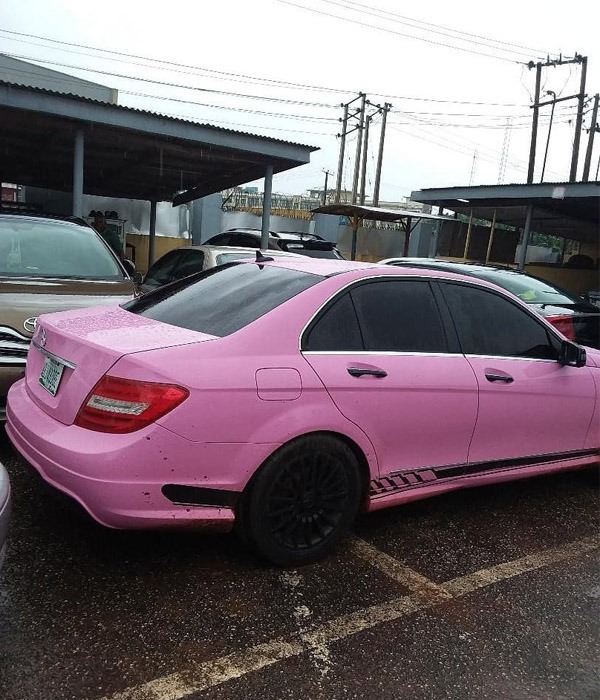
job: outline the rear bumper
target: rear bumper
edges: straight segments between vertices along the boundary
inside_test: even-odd
[[[231,483],[218,484],[212,479],[198,476],[204,472],[202,463],[198,463],[198,448],[157,425],[126,435],[107,435],[72,426],[64,426],[40,410],[27,396],[24,382],[19,382],[10,389],[6,431],[14,446],[48,484],[75,500],[101,525],[119,529],[153,529],[176,528],[228,532],[234,525],[234,511],[232,507],[174,503],[160,491],[166,483],[180,483],[208,488],[231,490]],[[214,451],[206,450],[211,457]],[[195,460],[192,468],[188,463]]]

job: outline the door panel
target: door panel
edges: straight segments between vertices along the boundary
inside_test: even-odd
[[[561,341],[536,314],[504,294],[488,288],[471,285],[445,282],[440,285],[452,313],[462,348],[477,378],[479,390],[479,412],[469,454],[469,463],[559,454],[582,449],[594,407],[595,391],[589,368],[563,367],[558,361]]]
[[[428,282],[414,278],[394,279],[388,277],[359,282],[332,302],[306,332],[303,347],[306,359],[318,374],[341,413],[363,430],[374,445],[382,474],[422,467],[465,464],[477,414],[477,383],[471,367],[464,356],[450,351],[445,327],[433,292]]]
[[[476,428],[469,453],[469,462],[476,462],[575,451],[583,448],[594,405],[594,388],[589,369],[561,366],[558,362],[521,360],[509,358],[487,358],[469,356],[468,360],[476,375],[479,387],[479,411]],[[513,382],[491,381],[485,375],[503,374],[511,377]]]
[[[382,474],[413,468],[466,463],[469,443],[472,435],[477,413],[477,384],[469,363],[461,356],[418,356],[370,353],[326,354],[306,353],[306,359],[318,374],[340,412],[364,431],[374,445]],[[384,371],[385,377],[368,374],[353,376],[347,370],[357,368]]]

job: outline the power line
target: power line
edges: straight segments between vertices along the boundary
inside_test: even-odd
[[[339,2],[335,0],[322,0],[323,2],[359,13],[394,22],[401,25],[405,25],[411,28],[447,37],[451,39],[481,46],[494,50],[506,52],[529,58],[532,53],[546,53],[531,48],[492,39],[462,31],[418,20],[374,7],[367,7],[351,0],[343,0]]]
[[[448,141],[440,141],[434,138],[409,131],[405,129],[401,129],[394,125],[390,127],[396,131],[416,139],[421,140],[457,153],[464,156],[468,156],[472,158],[473,151],[467,147]],[[521,172],[527,172],[526,164],[522,165],[518,165],[516,159],[507,159],[507,162],[512,170],[517,170]],[[485,154],[478,153],[478,158],[492,165],[497,165],[497,159],[493,159]],[[412,129],[417,127],[409,127]]]
[[[474,50],[469,48],[450,44],[408,34],[394,30],[389,28],[367,23],[340,15],[327,12],[296,3],[289,0],[275,0],[278,2],[320,15],[329,17],[340,20],[366,28],[375,29],[382,32],[416,40],[430,44],[498,60],[511,63],[518,62],[514,59]]]
[[[287,104],[325,108],[337,108],[336,104],[296,100],[260,95],[245,94],[228,91],[205,88],[142,77],[124,74],[93,68],[89,68],[78,65],[64,63],[43,58],[39,58],[18,54],[6,53],[4,55],[14,58],[39,62],[83,71],[141,82],[182,89],[247,99],[252,99]]]
[[[352,91],[322,86],[311,85],[269,78],[265,78],[230,72],[204,67],[191,65],[172,61],[134,54],[82,44],[54,39],[47,37],[8,30],[0,29],[0,33],[35,39],[63,46],[69,46],[102,53],[109,54],[109,58],[119,56],[125,59],[132,59],[140,60],[155,64],[161,64],[174,67],[169,69],[175,72],[188,73],[179,69],[184,68],[195,72],[204,72],[214,74],[214,76],[224,76],[228,80],[235,78],[245,82],[249,80],[281,87],[319,91],[341,94]],[[14,39],[12,40],[37,46],[42,46],[22,39]],[[89,54],[61,49],[65,52],[91,56]],[[131,60],[125,61],[131,64]],[[102,58],[100,55],[95,57]]]
[[[3,29],[0,29],[0,34],[8,34],[21,37],[27,37],[36,39],[61,46],[70,46],[107,54],[107,58],[61,48],[56,50],[108,60],[115,60],[126,63],[133,63],[127,59],[139,60],[154,64],[190,69],[194,74],[203,72],[213,74],[214,79],[236,82],[252,82],[270,84],[288,89],[298,89],[342,94],[357,93],[355,89],[344,89],[294,82],[235,73],[204,67],[186,64],[134,54],[55,39],[48,37]],[[447,99],[409,95],[390,95],[369,91],[373,95],[379,97],[445,104],[478,105],[483,106],[517,107],[526,106],[516,103],[490,102]],[[45,48],[52,48],[21,39],[3,37],[7,39]],[[45,62],[43,58],[22,56],[27,60]],[[187,71],[175,70],[164,68],[173,72],[187,73]],[[7,53],[6,55],[21,58],[18,54]],[[113,56],[122,57],[116,60]]]
[[[439,29],[442,28],[455,34],[461,34],[468,37],[482,39],[486,41],[527,50],[530,53],[540,53],[545,54],[546,52],[510,42],[499,40],[493,38],[467,32],[460,30],[453,29],[440,25],[422,20],[412,18],[372,6],[368,7],[358,2],[351,0],[344,0],[346,4],[377,11],[377,12],[419,24]]]
[[[156,95],[125,90],[121,90],[120,93],[138,97],[160,100],[205,107],[213,109],[223,109],[230,111],[267,116],[305,121],[328,122],[337,124],[339,120],[333,117],[323,117],[311,115],[300,115],[281,112],[273,112],[262,110],[255,110],[238,107],[199,102],[180,98]]]

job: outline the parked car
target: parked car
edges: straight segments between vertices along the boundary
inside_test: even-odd
[[[528,304],[536,311],[542,315],[569,339],[583,345],[600,348],[600,308],[584,298],[545,280],[508,267],[468,263],[459,263],[426,258],[389,258],[380,262],[385,264],[445,270],[471,276],[491,282],[511,292]]]
[[[345,259],[333,243],[325,240],[319,236],[312,234],[285,232],[278,233],[269,231],[268,250],[282,250],[318,258]],[[255,248],[260,248],[261,240],[261,231],[257,229],[232,229],[216,235],[207,240],[206,245],[237,246]]]
[[[6,550],[6,543],[8,527],[10,516],[11,505],[10,488],[10,482],[8,474],[1,462],[0,465],[0,569],[1,569],[5,558]]]
[[[201,271],[237,260],[256,256],[256,250],[245,247],[234,247],[200,245],[181,247],[168,252],[152,265],[144,277],[140,286],[140,291],[145,293],[155,288]],[[295,254],[272,249],[268,254],[274,257],[284,255],[290,256]]]
[[[14,381],[23,376],[27,353],[38,314],[61,310],[131,300],[135,294],[134,283],[116,257],[93,228],[81,220],[21,213],[4,213],[0,211],[0,423],[4,418],[8,388]]]
[[[510,294],[480,279],[439,271],[334,260],[283,257],[273,261],[242,261],[223,265],[155,290],[123,306],[57,313],[40,318],[29,355],[26,375],[9,392],[7,432],[15,447],[49,484],[76,499],[96,521],[113,528],[204,528],[211,531],[237,528],[260,555],[277,564],[296,566],[324,555],[351,526],[358,511],[372,511],[451,490],[598,464],[600,451],[600,352],[565,340],[549,322]]]

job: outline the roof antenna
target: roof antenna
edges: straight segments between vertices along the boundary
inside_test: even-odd
[[[262,250],[257,250],[256,253],[256,262],[259,263],[263,263],[267,262],[274,261],[274,258],[264,255],[263,254]]]

